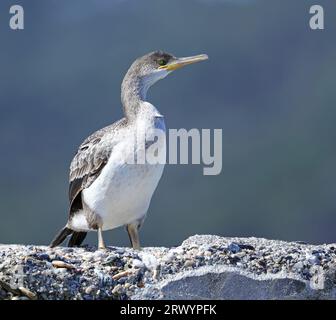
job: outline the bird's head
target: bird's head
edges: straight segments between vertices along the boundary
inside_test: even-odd
[[[168,53],[161,51],[156,51],[145,55],[139,58],[133,63],[128,72],[128,76],[136,77],[140,80],[141,84],[144,88],[146,90],[155,83],[160,80],[167,76],[171,72],[187,65],[206,60],[208,59],[208,56],[204,54],[194,56],[178,58]]]

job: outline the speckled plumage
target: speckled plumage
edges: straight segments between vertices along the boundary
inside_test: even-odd
[[[120,128],[125,126],[127,122],[126,117],[113,124],[99,130],[90,135],[80,146],[70,165],[70,172],[69,179],[70,183],[69,190],[70,212],[70,216],[74,214],[74,210],[72,210],[72,205],[82,190],[90,186],[99,175],[101,171],[106,164],[111,153],[114,145],[118,141],[114,141],[115,132]]]

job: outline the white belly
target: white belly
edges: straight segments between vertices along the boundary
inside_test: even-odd
[[[163,173],[164,164],[128,164],[124,162],[128,155],[134,157],[129,147],[130,141],[123,141],[114,148],[109,160],[99,176],[89,188],[83,190],[83,199],[85,203],[93,213],[98,214],[102,221],[102,230],[108,230],[143,219],[147,212],[153,194]],[[160,148],[166,148],[165,141]]]

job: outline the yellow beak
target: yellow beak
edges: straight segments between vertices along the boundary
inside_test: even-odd
[[[160,66],[159,69],[161,69],[169,71],[173,71],[180,68],[185,66],[191,64],[203,61],[208,59],[208,56],[205,54],[202,54],[194,56],[178,58],[170,63],[164,66]]]

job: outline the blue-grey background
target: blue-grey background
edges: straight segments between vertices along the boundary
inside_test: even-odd
[[[247,0],[243,1],[207,0],[15,0],[0,0],[0,11],[0,243],[26,243],[47,244],[67,219],[68,166],[77,147],[88,134],[120,118],[120,83],[131,62],[137,57],[155,49],[162,49],[180,56],[207,53],[211,60],[174,73],[151,89],[149,99],[165,115],[168,128],[223,128],[223,170],[220,176],[202,176],[202,166],[183,165],[166,167],[163,177],[155,194],[141,236],[144,245],[176,245],[189,235],[210,233],[231,236],[254,236],[290,240],[302,240],[314,242],[336,242],[336,88],[336,2],[329,0]],[[8,29],[9,8],[13,4],[23,4],[25,11],[25,31],[15,32]],[[312,31],[309,27],[309,7],[317,2],[325,8],[325,31]],[[128,238],[123,229],[107,233],[106,240],[109,244],[128,245]],[[96,242],[92,234],[88,240]]]

